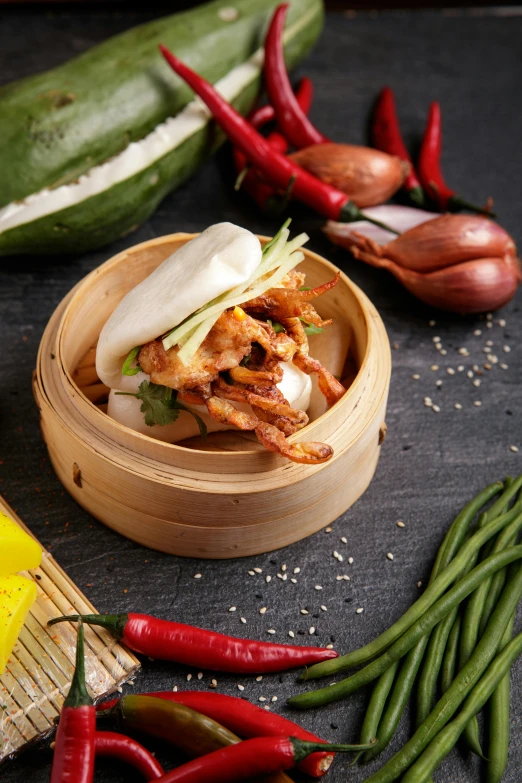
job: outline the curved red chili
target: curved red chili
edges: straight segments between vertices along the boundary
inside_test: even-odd
[[[379,95],[374,110],[372,126],[372,143],[378,149],[391,155],[395,155],[410,165],[410,171],[405,179],[402,187],[407,191],[410,198],[417,206],[425,206],[425,196],[419,179],[415,171],[412,160],[404,143],[401,133],[396,111],[394,94],[390,87],[384,87]]]
[[[161,691],[141,694],[181,704],[207,717],[243,738],[251,738],[268,736],[285,737],[291,735],[303,740],[320,743],[325,741],[282,716],[265,710],[243,699],[211,691]],[[315,752],[303,760],[299,765],[302,770],[313,777],[319,777],[326,773],[334,759],[331,752]],[[112,709],[120,699],[113,699],[98,705],[97,709],[106,711]]]
[[[270,102],[273,106],[278,123],[284,135],[294,147],[299,149],[309,146],[329,142],[329,138],[322,134],[311,122],[296,99],[289,79],[284,58],[283,34],[288,4],[281,4],[274,12],[265,40],[265,53],[264,74],[266,88]]]
[[[173,69],[207,105],[217,122],[235,145],[245,154],[248,159],[266,178],[273,186],[285,192],[292,186],[292,195],[324,216],[342,222],[352,222],[356,220],[367,220],[393,233],[398,233],[388,227],[364,214],[346,194],[321,181],[300,167],[288,158],[273,150],[268,141],[245,120],[214,88],[211,84],[193,71],[176,57],[165,47],[160,44],[160,49],[165,59]]]
[[[95,736],[95,750],[96,756],[114,758],[129,764],[143,775],[146,781],[152,781],[162,777],[165,773],[161,765],[150,752],[134,739],[118,733],[109,731],[96,731]]]
[[[191,761],[171,771],[160,779],[161,783],[231,783],[256,776],[269,774],[289,769],[317,750],[319,744],[303,741],[296,738],[265,737],[248,740],[223,748]],[[327,745],[328,749],[338,752],[360,752],[373,746],[374,742],[367,745]]]
[[[96,711],[92,700],[87,691],[85,680],[84,635],[83,624],[79,623],[78,630],[75,671],[68,695],[65,700],[60,714],[60,718],[55,740],[53,762],[51,774],[51,783],[92,783],[94,772],[95,746],[95,729]]]
[[[462,199],[455,191],[448,187],[444,180],[440,166],[442,131],[442,120],[440,104],[435,101],[430,106],[425,130],[418,159],[418,172],[422,185],[431,198],[436,202],[441,210],[458,211],[462,209],[466,209],[495,218],[493,213],[486,208],[480,208]]]
[[[246,674],[276,672],[336,657],[337,653],[330,649],[277,644],[237,638],[180,623],[163,620],[143,614],[130,613],[115,615],[76,615],[54,618],[49,621],[49,625],[64,621],[76,622],[80,619],[85,623],[104,627],[131,649],[146,656],[212,670]]]

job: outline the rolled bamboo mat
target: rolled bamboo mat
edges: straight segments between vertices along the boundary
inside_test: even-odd
[[[0,677],[0,762],[13,757],[27,744],[44,738],[55,730],[55,722],[68,691],[74,668],[76,645],[76,628],[67,622],[47,628],[47,622],[50,618],[64,614],[96,612],[94,608],[44,548],[41,566],[25,574],[36,581],[38,596],[29,614],[4,672]],[[108,632],[100,628],[85,627],[86,678],[89,691],[97,702],[134,676],[140,665],[138,660],[115,640]],[[27,533],[32,534],[0,495],[0,509],[18,523]]]

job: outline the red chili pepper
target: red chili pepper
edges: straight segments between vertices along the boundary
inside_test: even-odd
[[[458,211],[462,209],[466,209],[492,217],[496,217],[489,209],[478,207],[464,200],[445,184],[440,167],[442,128],[441,108],[439,102],[432,102],[429,109],[427,122],[421,146],[418,163],[418,172],[422,185],[431,198],[438,204],[441,210]]]
[[[259,170],[273,186],[285,192],[292,185],[292,193],[296,198],[314,209],[325,217],[342,222],[352,222],[356,220],[367,220],[394,233],[398,233],[383,224],[365,215],[346,194],[322,182],[289,159],[273,150],[268,141],[257,131],[215,90],[213,86],[193,71],[176,57],[165,47],[160,44],[160,49],[165,59],[176,73],[190,86],[209,108],[217,122],[235,145],[242,151],[255,168]]]
[[[259,775],[265,775],[292,768],[320,747],[317,743],[306,742],[296,738],[265,737],[248,740],[223,748],[191,761],[173,770],[160,779],[161,783],[232,783]],[[360,752],[374,746],[375,742],[365,745],[327,745],[329,750],[343,752]]]
[[[85,680],[84,639],[83,623],[79,623],[78,630],[75,671],[68,695],[63,704],[56,736],[51,777],[51,783],[92,783],[94,772],[95,746],[95,729],[96,711],[92,700],[87,691]]]
[[[125,762],[141,773],[148,782],[162,777],[165,773],[162,767],[152,754],[138,742],[122,734],[108,731],[97,731],[95,735],[95,748],[96,756],[110,757]]]
[[[101,626],[107,629],[133,651],[155,658],[174,661],[183,664],[220,671],[246,674],[276,672],[336,657],[337,653],[331,649],[276,644],[232,637],[180,623],[167,621],[142,614],[129,613],[116,615],[76,615],[53,618],[48,625],[64,621],[76,622],[81,619],[84,623]]]
[[[278,123],[285,137],[298,149],[312,145],[325,143],[330,141],[327,137],[320,133],[310,121],[296,99],[289,79],[284,57],[283,34],[288,4],[281,4],[274,13],[265,40],[265,58],[264,71],[265,83],[270,103],[273,105]]]
[[[384,87],[378,97],[374,111],[372,127],[372,143],[378,149],[389,154],[397,156],[410,165],[410,172],[405,179],[402,187],[407,191],[410,199],[417,205],[421,207],[425,205],[425,195],[402,137],[397,117],[394,94],[390,87]]]
[[[291,735],[300,739],[319,743],[325,742],[312,733],[307,731],[294,722],[274,713],[268,712],[247,701],[240,698],[209,691],[162,691],[141,694],[181,704],[210,718],[241,737],[250,738],[269,736],[285,737]],[[304,759],[299,765],[302,770],[313,777],[320,777],[328,770],[333,759],[333,754],[326,752],[316,752]],[[112,709],[120,699],[113,699],[98,705],[97,709],[106,711]]]

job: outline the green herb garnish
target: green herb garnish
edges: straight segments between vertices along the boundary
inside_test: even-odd
[[[132,363],[137,357],[142,346],[137,346],[131,350],[126,358],[122,368],[122,374],[128,376],[133,376],[137,374],[142,370],[138,363],[135,367],[131,367]]]
[[[310,335],[322,333],[324,329],[306,321],[304,318],[300,317],[300,319],[305,325],[304,330],[307,335]]]
[[[140,411],[144,413],[145,423],[149,426],[159,425],[163,426],[175,422],[178,418],[181,410],[188,412],[194,417],[198,425],[201,437],[205,438],[207,434],[207,428],[200,416],[177,400],[178,392],[168,387],[144,381],[140,384],[138,393],[122,392],[115,392],[119,395],[134,396],[141,401]]]
[[[276,334],[282,332],[286,331],[282,324],[278,322],[272,322],[271,320],[267,320],[268,325],[270,325],[273,329]]]

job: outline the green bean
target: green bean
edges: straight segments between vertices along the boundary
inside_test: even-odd
[[[450,631],[441,667],[441,690],[443,694],[449,689],[455,677],[457,666],[458,647],[462,618],[461,614],[457,613]]]
[[[476,685],[465,700],[461,712],[449,723],[445,726],[429,744],[413,766],[408,771],[402,779],[402,783],[424,783],[438,765],[448,754],[454,746],[471,717],[475,716],[490,697],[499,684],[508,674],[510,668],[516,659],[522,652],[522,634],[519,634],[505,646],[501,653],[492,661]]]
[[[368,743],[377,736],[377,732],[382,713],[389,693],[394,681],[399,662],[397,661],[379,677],[374,687],[365,716],[361,730],[361,738],[368,737]],[[367,744],[367,742],[361,740],[361,744]]]
[[[522,545],[504,551],[492,556],[476,567],[466,576],[460,580],[425,612],[385,653],[351,676],[331,686],[301,694],[290,699],[287,704],[303,709],[319,706],[336,701],[349,695],[378,677],[406,653],[445,616],[477,587],[489,574],[522,557]],[[487,532],[487,528],[480,532]]]
[[[436,686],[446,647],[451,630],[458,613],[458,607],[456,607],[437,624],[430,637],[428,646],[419,678],[417,694],[416,725],[420,726],[432,710],[436,700]]]
[[[382,767],[368,779],[364,783],[392,783],[404,773],[451,718],[482,675],[486,668],[496,655],[500,641],[522,595],[522,568],[514,576],[509,579],[483,636],[480,640],[472,656],[464,668],[459,672],[428,717],[402,749],[397,753]]]
[[[384,710],[390,688],[379,687],[379,683],[375,686],[365,719],[371,727],[375,727],[371,736],[378,736],[378,741],[374,748],[363,756],[367,763],[379,754],[387,745],[394,734],[408,700],[428,642],[430,637],[426,636],[408,653],[402,666],[388,704]],[[452,559],[464,541],[469,526],[477,510],[478,503],[485,503],[504,486],[497,482],[485,490],[459,513],[450,527],[439,549],[429,580],[429,585],[438,574]],[[376,715],[383,716],[376,727]],[[387,678],[385,673],[381,678]],[[384,681],[388,686],[388,679]]]
[[[506,674],[492,694],[489,703],[488,727],[489,729],[488,758],[486,770],[486,783],[500,783],[504,773],[507,762],[510,733],[510,675]],[[513,615],[504,632],[499,648],[502,650],[511,640],[515,616]]]

